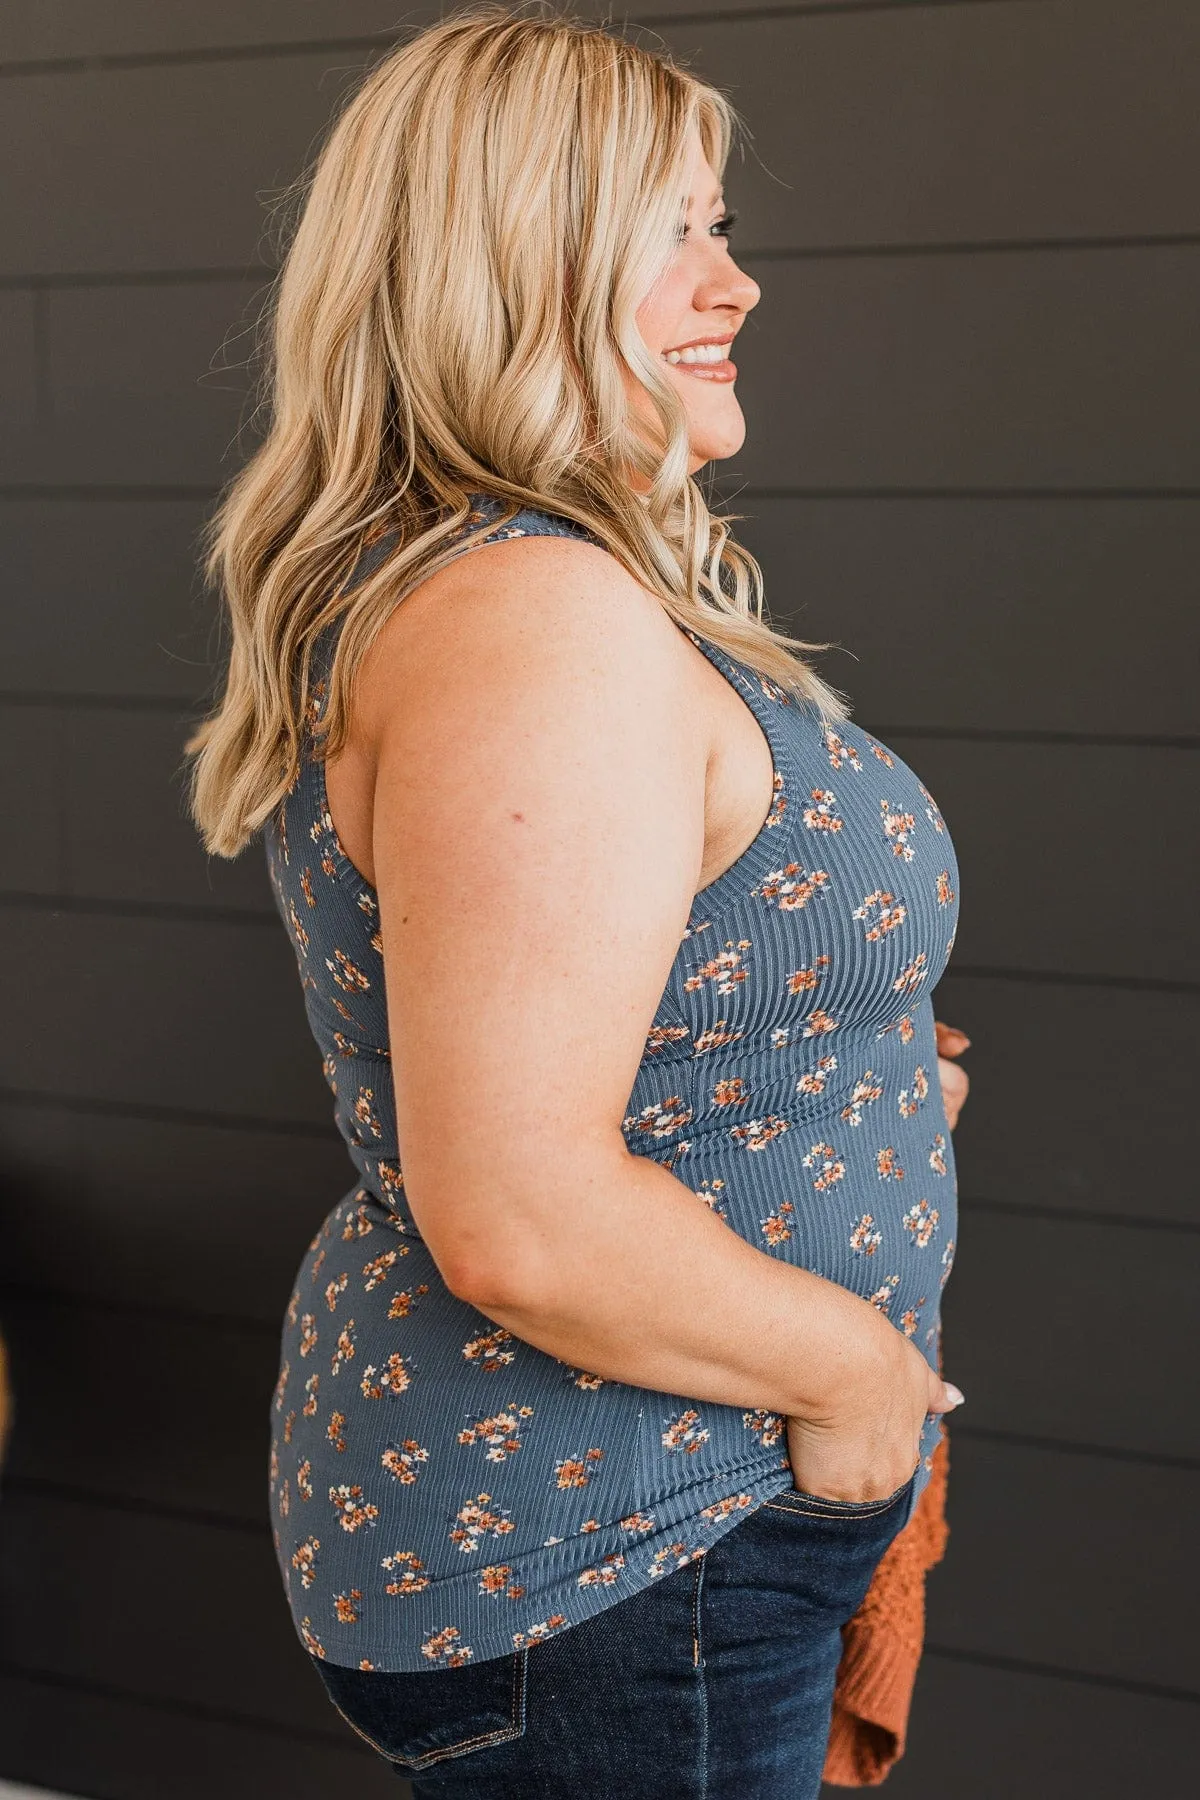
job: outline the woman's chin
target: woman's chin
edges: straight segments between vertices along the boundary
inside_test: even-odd
[[[709,430],[690,436],[692,459],[690,472],[694,473],[707,462],[726,459],[738,453],[744,444],[746,433],[744,422],[741,422],[738,428],[720,432]]]

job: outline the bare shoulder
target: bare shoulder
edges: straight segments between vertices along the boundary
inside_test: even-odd
[[[378,740],[397,720],[401,695],[446,707],[488,691],[497,697],[510,683],[525,689],[611,682],[634,702],[650,689],[660,710],[677,711],[680,723],[694,704],[686,642],[657,597],[602,547],[574,538],[533,535],[485,545],[464,553],[424,581],[396,607],[366,656],[356,689],[369,735]]]

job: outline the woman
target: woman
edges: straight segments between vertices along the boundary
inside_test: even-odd
[[[324,1220],[295,1278],[273,1411],[270,1481],[277,1553],[297,1627],[336,1708],[425,1797],[816,1795],[841,1632],[928,1479],[941,1414],[962,1397],[938,1377],[938,1302],[953,1256],[955,1182],[930,996],[953,944],[958,871],[937,805],[899,758],[846,721],[844,705],[759,611],[760,573],[690,478],[744,440],[729,348],[760,293],[731,257],[721,180],[735,117],[722,95],[659,57],[576,21],[482,6],[420,32],[375,66],[322,152],[277,291],[271,431],[216,515],[209,568],[228,598],[234,635],[223,703],[194,738],[193,811],[210,850],[233,856],[259,827],[356,1180]]]

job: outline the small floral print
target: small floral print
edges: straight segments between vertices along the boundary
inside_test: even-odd
[[[883,1087],[874,1077],[874,1071],[868,1068],[856,1083],[846,1106],[842,1108],[840,1116],[844,1122],[856,1127],[862,1124],[863,1117],[863,1108],[879,1099],[883,1092]]]
[[[823,1191],[845,1178],[846,1168],[845,1162],[832,1145],[822,1142],[812,1145],[808,1153],[802,1158],[803,1166],[809,1169],[817,1169],[820,1173],[813,1176],[813,1186],[818,1191]]]
[[[832,791],[816,788],[811,791],[811,805],[804,808],[801,815],[807,829],[834,832],[839,832],[843,829],[844,821],[836,812],[836,798]]]
[[[752,1120],[730,1127],[730,1136],[739,1144],[751,1152],[761,1151],[766,1145],[789,1129],[790,1121],[769,1113],[765,1118]]]
[[[911,840],[915,824],[915,815],[910,812],[902,812],[893,808],[890,800],[880,799],[881,821],[885,837],[889,839],[893,855],[906,862],[911,862],[916,853]]]
[[[902,1117],[908,1118],[914,1116],[924,1102],[929,1098],[929,1079],[922,1065],[917,1065],[914,1071],[911,1089],[900,1089],[898,1096],[898,1109]]]
[[[784,1477],[786,1415],[769,1409],[734,1409],[640,1392],[521,1340],[446,1287],[406,1199],[392,1077],[380,898],[347,859],[327,806],[319,744],[328,724],[333,631],[306,646],[299,693],[305,751],[264,831],[270,883],[353,1174],[313,1238],[290,1298],[270,1420],[270,1529],[298,1631],[310,1655],[363,1669],[459,1668],[536,1644],[697,1560]],[[903,760],[849,721],[828,724],[799,695],[695,636],[758,717],[773,754],[771,805],[751,853],[691,900],[621,1113],[626,1149],[679,1174],[700,1205],[765,1253],[841,1282],[932,1358],[958,1217],[949,1134],[935,1068],[933,991],[958,933],[958,870],[937,804]],[[458,496],[440,516],[448,547],[526,535],[509,499]],[[392,507],[371,507],[366,541],[412,537],[412,494]],[[471,1131],[480,1123],[451,1098],[446,1129]],[[490,1464],[494,1491],[474,1491]]]
[[[904,1213],[902,1222],[920,1248],[925,1248],[929,1243],[937,1227],[940,1215],[938,1209],[931,1207],[928,1199],[923,1198],[916,1202]]]
[[[866,922],[864,936],[867,942],[876,942],[901,925],[907,916],[907,907],[889,891],[877,889],[865,897],[861,905],[851,913],[853,918]]]
[[[876,1225],[872,1214],[864,1212],[852,1228],[849,1241],[851,1249],[858,1254],[873,1255],[882,1241],[882,1232]]]
[[[362,1488],[355,1484],[340,1484],[329,1488],[329,1497],[339,1517],[339,1521],[344,1531],[354,1533],[366,1524],[374,1525],[379,1515],[379,1508],[373,1504],[364,1501]]]
[[[754,895],[775,906],[783,913],[801,910],[829,883],[829,874],[824,870],[815,870],[807,874],[799,862],[791,862],[771,872],[759,887],[752,889]]]

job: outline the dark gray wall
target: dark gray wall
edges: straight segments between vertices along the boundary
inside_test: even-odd
[[[748,444],[720,478],[765,565],[776,620],[847,647],[826,666],[855,696],[857,717],[914,761],[951,820],[962,868],[963,926],[937,1011],[971,1032],[973,1092],[959,1137],[963,1229],[946,1318],[947,1368],[969,1396],[952,1425],[951,1548],[935,1578],[909,1752],[888,1790],[929,1800],[1174,1800],[1193,1791],[1200,1665],[1187,1595],[1200,1499],[1200,1425],[1191,1378],[1200,1217],[1190,1141],[1200,935],[1194,929],[1195,574],[1200,558],[1200,10],[1193,0],[975,0],[718,8],[684,0],[652,15],[665,40],[730,90],[754,132],[753,154],[727,172],[742,258],[765,292],[740,343]],[[383,1800],[397,1785],[338,1724],[292,1635],[267,1538],[263,1423],[292,1268],[348,1171],[260,859],[207,864],[182,813],[178,771],[187,716],[211,679],[212,618],[195,573],[196,530],[246,450],[244,324],[270,273],[263,201],[293,177],[396,8],[366,0],[62,1],[1,24],[0,543],[6,579],[0,705],[6,803],[0,882],[8,994],[0,1076],[1,1318],[14,1352],[19,1418],[0,1507],[0,1773],[117,1800],[328,1796],[339,1779]]]

